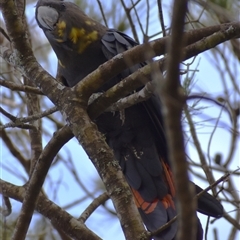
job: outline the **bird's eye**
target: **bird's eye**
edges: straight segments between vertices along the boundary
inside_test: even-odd
[[[63,2],[61,5],[60,11],[64,11],[66,8],[65,4]]]

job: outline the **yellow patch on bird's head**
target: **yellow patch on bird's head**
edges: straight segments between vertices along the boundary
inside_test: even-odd
[[[60,21],[56,24],[57,30],[57,32],[59,37],[63,37],[65,32],[66,26],[66,22],[64,21]]]
[[[78,52],[81,53],[85,50],[87,46],[98,39],[98,35],[97,31],[86,32],[86,30],[82,28],[77,28],[73,27],[70,32],[69,37],[69,38],[73,43],[78,45]]]
[[[96,25],[96,23],[92,21],[88,20],[84,22],[86,23],[86,24],[90,26],[92,26]]]
[[[70,32],[69,37],[71,41],[75,44],[79,41],[77,40],[84,38],[85,34],[85,31],[82,27],[81,29],[73,27]]]

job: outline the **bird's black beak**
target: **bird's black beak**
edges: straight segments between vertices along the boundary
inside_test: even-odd
[[[51,31],[55,28],[57,21],[58,23],[59,15],[56,9],[52,8],[48,6],[40,6],[37,8],[37,12],[36,17],[40,27]]]

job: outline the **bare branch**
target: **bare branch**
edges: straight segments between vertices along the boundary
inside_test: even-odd
[[[179,221],[178,238],[182,240],[192,239],[196,238],[196,225],[197,225],[195,213],[196,209],[196,201],[193,203],[193,189],[190,185],[187,171],[188,167],[185,155],[181,121],[182,109],[184,105],[184,98],[180,87],[179,70],[179,65],[183,57],[183,34],[185,14],[186,14],[188,1],[176,0],[173,4],[172,31],[172,35],[170,39],[169,50],[169,58],[167,64],[167,75],[166,80],[162,83],[157,83],[156,77],[154,80],[159,92],[159,96],[163,103],[162,110],[168,145],[169,157],[171,161],[174,175],[178,200]]]
[[[85,210],[78,219],[80,222],[84,223],[96,209],[106,201],[110,198],[109,197],[107,193],[104,193],[102,194],[96,198],[94,200]]]
[[[56,225],[66,233],[73,238],[77,240],[90,240],[88,239],[96,240],[100,240],[100,238],[86,227],[86,226],[82,224],[61,208],[48,199],[42,194],[40,194],[37,201],[36,206],[36,210],[44,216],[50,219],[53,224]],[[0,183],[1,187],[0,189],[0,193],[21,202],[23,202],[25,191],[24,187],[16,186],[0,179]],[[58,216],[61,216],[61,220],[60,222]]]

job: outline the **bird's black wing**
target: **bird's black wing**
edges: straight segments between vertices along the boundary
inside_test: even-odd
[[[154,95],[148,100],[139,104],[138,111],[142,111],[146,118],[145,124],[149,124],[148,130],[142,129],[147,138],[141,140],[141,136],[135,133],[134,137],[140,139],[138,143],[141,149],[141,144],[144,145],[144,141],[148,141],[146,130],[149,131],[152,136],[154,146],[142,147],[145,151],[155,151],[155,155],[153,154],[148,158],[144,155],[138,159],[134,160],[138,162],[137,164],[127,158],[121,161],[121,156],[118,156],[125,175],[132,188],[140,212],[144,222],[149,230],[154,231],[163,224],[164,221],[168,221],[176,215],[174,201],[175,197],[175,193],[173,181],[167,154],[167,147],[163,124],[161,113],[161,103],[158,96]],[[111,59],[116,55],[125,51],[137,45],[137,43],[131,38],[125,34],[112,29],[106,32],[102,39],[102,47],[104,55],[107,59]],[[198,200],[198,211],[204,214],[215,217],[220,217],[223,211],[222,206],[217,200],[208,193],[204,193]],[[172,239],[171,236],[175,235],[176,228],[176,224],[172,224],[174,225],[159,235],[160,239]],[[145,65],[145,63],[140,63],[129,68],[120,74],[120,78],[124,78]],[[200,192],[200,188],[195,184],[196,193]],[[199,225],[199,231],[198,235],[201,236],[201,225]],[[145,192],[143,189],[147,189],[147,195]],[[152,182],[156,182],[152,185],[155,187],[151,187]],[[130,145],[132,142],[128,142]]]
[[[158,99],[154,96],[145,102],[140,103],[125,110],[125,122],[121,127],[121,134],[125,133],[122,137],[119,133],[116,138],[110,136],[109,143],[115,153],[116,157],[119,161],[128,182],[132,188],[136,203],[138,207],[143,220],[145,224],[150,231],[154,231],[174,217],[176,213],[174,201],[175,195],[171,172],[166,155],[166,143],[163,130],[160,109],[155,108],[158,104]],[[125,51],[137,45],[135,41],[124,33],[111,29],[106,32],[102,39],[102,47],[104,55],[107,59],[111,59],[116,55]],[[172,239],[176,234],[177,226],[176,222],[159,235],[157,239]],[[118,75],[119,81],[145,65],[145,63],[141,63],[132,66]]]

